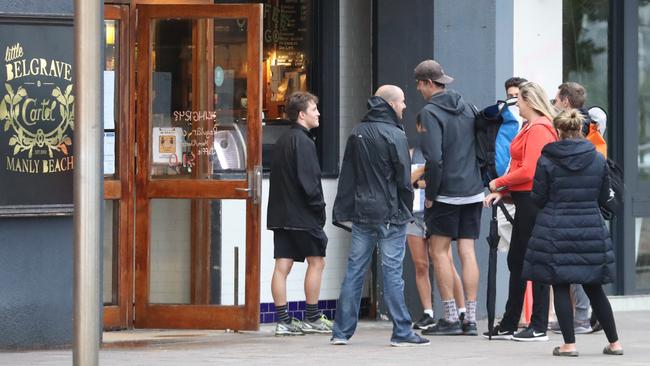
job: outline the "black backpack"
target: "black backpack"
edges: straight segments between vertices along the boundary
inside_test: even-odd
[[[610,183],[610,197],[608,201],[600,206],[600,210],[603,216],[607,220],[612,220],[616,215],[623,205],[625,187],[623,177],[623,169],[613,160],[609,158],[607,160],[607,167]]]
[[[478,161],[484,186],[487,186],[490,181],[498,177],[496,165],[497,145],[496,141],[501,127],[504,122],[503,113],[511,105],[516,102],[509,100],[507,101],[499,101],[495,104],[478,111],[476,107],[472,105],[475,117],[475,137],[476,145],[475,145],[477,161]],[[500,148],[507,149],[506,152],[509,158],[509,141],[508,145]]]

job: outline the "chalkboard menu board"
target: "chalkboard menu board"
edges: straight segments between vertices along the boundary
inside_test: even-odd
[[[311,43],[312,9],[312,0],[266,0],[264,9],[265,13],[264,20],[265,24],[264,29],[264,39],[265,51],[269,52],[276,51],[277,64],[295,67],[302,67],[304,62],[305,54],[309,49]]]
[[[264,89],[264,110],[268,120],[278,121],[286,119],[284,112],[284,105],[289,95],[295,91],[307,91],[312,83],[314,44],[314,0],[265,0],[264,5],[264,32],[263,37],[265,70],[269,70],[265,75],[266,85]]]
[[[0,50],[2,57],[0,69],[0,216],[21,216],[72,214],[74,154],[73,143],[74,116],[73,71],[74,39],[72,18],[42,19],[0,18]]]

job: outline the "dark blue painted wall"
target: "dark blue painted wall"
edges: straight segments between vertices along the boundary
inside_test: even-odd
[[[31,348],[46,348],[70,344],[72,336],[73,232],[73,221],[71,217],[51,217],[47,218],[0,218],[0,349]]]
[[[0,349],[49,348],[71,344],[72,336],[73,259],[73,217],[55,217],[35,218],[0,218]],[[73,15],[73,0],[0,0],[0,13]]]
[[[0,13],[34,14],[57,14],[72,15],[74,11],[73,4],[73,0],[0,0]]]
[[[455,81],[449,87],[460,92],[466,100],[480,106],[485,106],[502,96],[494,94],[504,80],[496,80],[496,73],[507,73],[504,68],[512,68],[511,64],[496,66],[497,61],[503,58],[496,55],[497,38],[496,27],[497,16],[496,5],[508,9],[508,4],[501,0],[476,1],[472,0],[404,0],[400,1],[376,0],[375,56],[375,80],[376,86],[388,83],[404,88],[407,106],[404,117],[404,123],[411,142],[415,131],[415,116],[425,103],[415,86],[413,70],[420,61],[427,59],[435,59],[440,62],[446,73],[454,77]],[[481,237],[476,243],[476,251],[481,273],[478,300],[478,316],[485,317],[485,304],[487,264],[487,245],[484,238],[488,234],[489,222],[489,210],[484,210],[482,222]],[[422,310],[414,279],[414,269],[408,251],[404,263],[405,297],[412,316],[419,319]],[[500,283],[507,284],[507,270],[504,266],[506,257],[501,254]],[[436,314],[442,314],[438,292],[433,282],[435,295],[434,306]],[[499,295],[507,292],[505,286],[500,286]],[[503,309],[503,303],[497,302],[498,313]],[[385,312],[380,298],[380,312]],[[461,267],[456,260],[459,272]]]

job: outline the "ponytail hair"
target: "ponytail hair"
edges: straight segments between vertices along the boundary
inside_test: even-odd
[[[586,118],[576,109],[568,109],[559,113],[553,120],[555,128],[559,131],[560,139],[577,139],[584,138],[582,131],[582,127]]]

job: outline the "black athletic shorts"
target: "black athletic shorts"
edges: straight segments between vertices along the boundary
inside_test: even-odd
[[[274,258],[289,258],[299,262],[304,262],[305,258],[310,256],[325,257],[328,239],[325,233],[322,229],[299,230],[281,229],[274,229]]]
[[[455,205],[434,201],[432,207],[425,209],[425,219],[427,230],[427,237],[434,235],[450,237],[454,239],[479,239],[479,234],[482,209],[482,202],[460,205]]]

